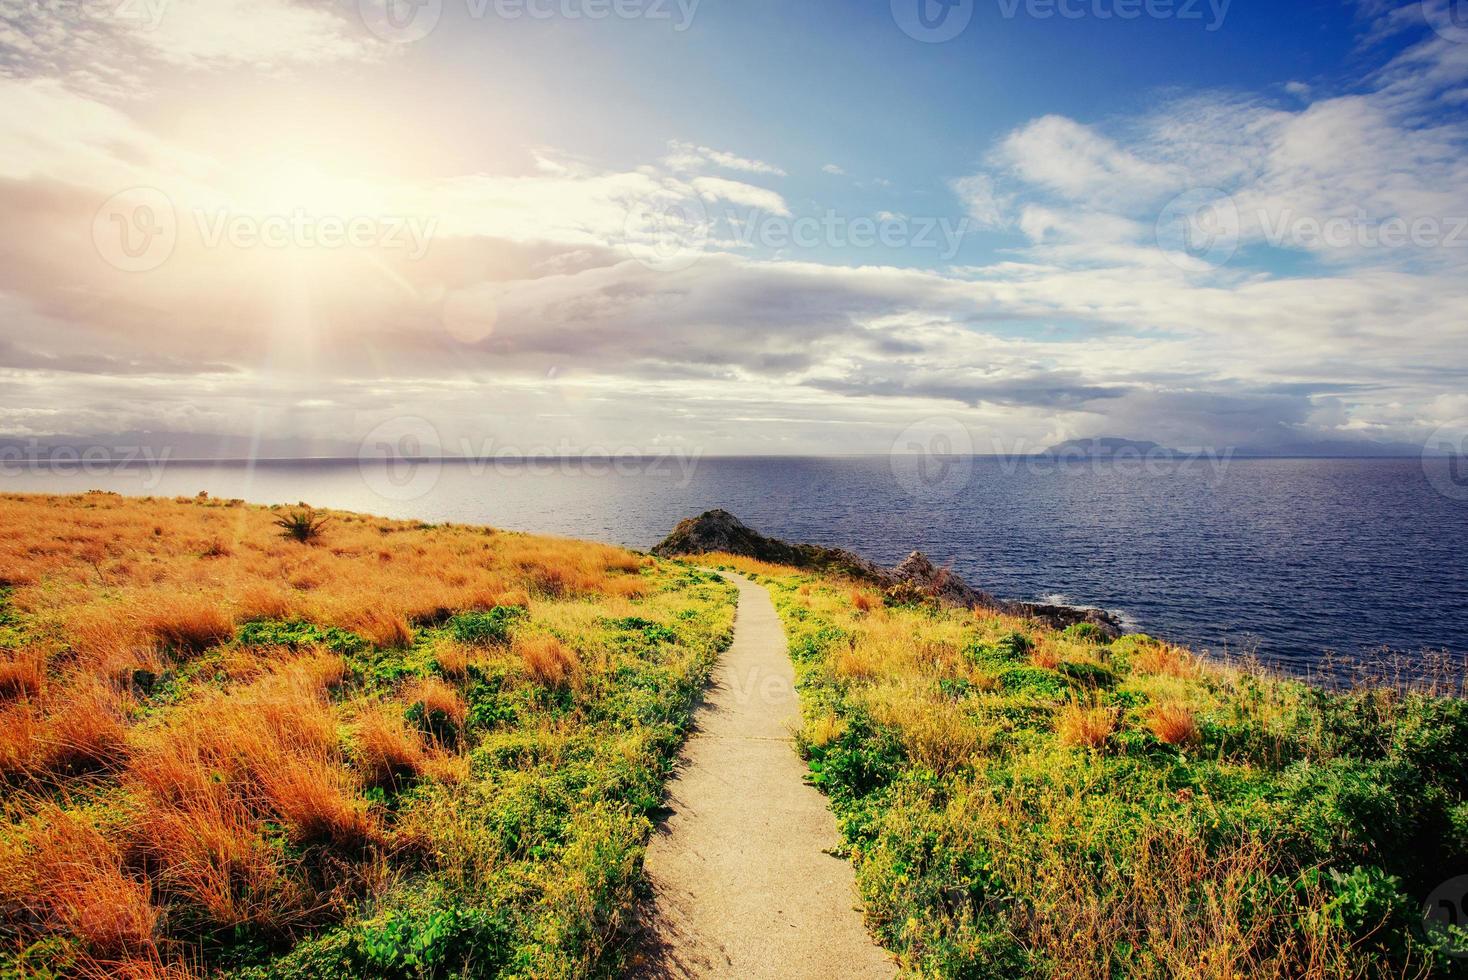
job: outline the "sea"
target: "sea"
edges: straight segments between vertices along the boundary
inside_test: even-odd
[[[710,457],[671,452],[644,456],[440,459],[396,458],[224,461],[7,461],[0,468],[0,491],[70,493],[96,489],[155,496],[197,495],[346,509],[433,523],[468,523],[650,548],[681,519],[715,508],[727,510],[760,532],[793,541],[845,547],[886,565],[917,549],[996,597],[1103,607],[1128,626],[1222,657],[1257,658],[1290,671],[1330,673],[1340,663],[1369,659],[1468,655],[1468,477],[1449,459],[1258,459],[1200,456],[1159,459],[1067,459],[980,456]]]

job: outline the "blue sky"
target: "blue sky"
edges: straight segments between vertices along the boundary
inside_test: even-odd
[[[1463,429],[1468,237],[1468,34],[1462,0],[1275,3],[1168,0],[963,0],[957,36],[929,44],[913,26],[920,0],[840,4],[826,0],[615,0],[627,16],[590,16],[614,0],[109,0],[0,7],[0,214],[10,229],[0,279],[0,433],[19,438],[147,432],[194,446],[261,438],[276,451],[342,450],[384,428],[410,429],[451,451],[488,444],[530,451],[676,446],[703,452],[884,452],[929,432],[960,433],[960,449],[1017,452],[1080,436],[1118,435],[1192,447],[1277,452],[1416,447]],[[513,3],[533,3],[539,15],[502,16]]]

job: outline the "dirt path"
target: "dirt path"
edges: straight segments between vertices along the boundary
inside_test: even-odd
[[[676,775],[669,785],[671,815],[655,836],[647,852],[646,869],[656,897],[642,948],[629,973],[635,977],[844,978],[893,977],[891,959],[869,938],[858,911],[853,872],[848,862],[825,852],[838,844],[837,828],[821,794],[803,781],[805,770],[791,744],[799,712],[785,635],[767,591],[743,578],[730,575],[740,590],[734,642],[721,661]]]

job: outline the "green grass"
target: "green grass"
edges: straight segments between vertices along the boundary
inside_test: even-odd
[[[913,976],[1275,977],[1463,976],[1468,936],[1424,932],[1419,904],[1432,887],[1468,869],[1468,702],[1380,688],[1330,692],[1287,679],[1178,660],[1149,637],[1129,636],[1113,644],[1082,628],[1059,633],[1015,620],[925,606],[858,611],[845,583],[762,567],[790,638],[806,720],[801,742],[814,783],[830,796],[874,933]],[[1099,750],[1069,747],[1058,733],[1058,717],[1070,705],[1100,709],[1116,726]],[[1169,744],[1151,730],[1154,706],[1171,705],[1196,721],[1197,736],[1184,744]]]

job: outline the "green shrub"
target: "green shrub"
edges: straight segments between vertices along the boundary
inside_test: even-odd
[[[463,643],[482,646],[503,645],[509,643],[512,627],[527,615],[527,610],[518,606],[496,606],[486,611],[461,613],[448,620],[447,626],[454,638]]]
[[[303,511],[292,511],[285,516],[276,520],[274,524],[282,529],[282,535],[301,543],[309,543],[319,538],[331,518],[324,516],[318,516],[313,510],[307,509]]]
[[[809,766],[812,774],[811,782],[836,800],[846,802],[863,797],[885,786],[896,778],[906,757],[900,738],[893,730],[875,724],[861,712],[849,718],[840,738],[830,744],[810,750]]]
[[[1002,691],[1011,694],[1027,694],[1044,698],[1059,699],[1065,697],[1070,690],[1070,685],[1065,677],[1057,671],[1033,666],[1011,667],[1001,672],[998,679]]]
[[[288,621],[263,619],[249,621],[239,626],[236,632],[236,641],[245,646],[281,646],[293,649],[308,646],[323,646],[338,653],[351,654],[363,651],[368,647],[367,641],[353,633],[333,626],[323,627],[309,622],[296,620]]]
[[[1090,689],[1109,689],[1117,685],[1118,679],[1114,672],[1103,666],[1086,662],[1067,662],[1059,664],[1058,671],[1080,687]]]
[[[1066,637],[1084,642],[1103,645],[1110,643],[1111,639],[1106,632],[1094,623],[1086,622],[1079,622],[1066,627],[1061,633]]]

